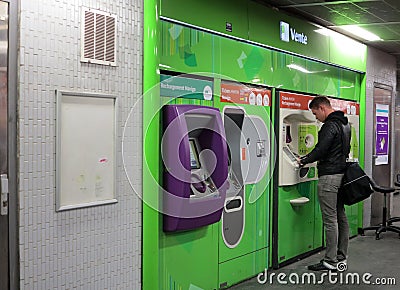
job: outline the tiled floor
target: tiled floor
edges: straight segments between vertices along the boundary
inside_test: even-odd
[[[319,261],[323,258],[324,251],[307,258],[277,270],[267,270],[267,283],[262,284],[254,278],[231,287],[232,290],[241,289],[257,290],[266,289],[293,289],[297,288],[306,289],[349,289],[400,289],[400,235],[390,232],[382,233],[380,241],[375,239],[374,231],[367,231],[364,236],[358,236],[350,240],[349,247],[348,270],[342,273],[338,272],[336,276],[332,276],[330,281],[328,276],[321,276],[322,273],[314,272],[316,279],[316,283],[308,283],[308,274],[313,272],[308,271],[306,266]],[[400,195],[395,195],[395,210],[393,215],[400,216]],[[378,285],[374,282],[380,282],[393,283],[393,278],[395,278],[396,285]],[[280,273],[281,279],[288,284],[279,283],[277,277]],[[367,282],[372,283],[369,285],[362,282],[363,274]],[[360,284],[355,283],[357,276],[360,277]],[[400,227],[400,221],[394,224]],[[299,277],[299,283],[295,280]],[[302,283],[303,276],[305,284]],[[346,278],[349,283],[346,285]],[[323,283],[318,284],[321,280]],[[368,273],[371,275],[369,278]]]

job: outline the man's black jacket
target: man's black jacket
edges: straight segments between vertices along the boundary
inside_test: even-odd
[[[304,164],[310,163],[318,161],[318,175],[320,176],[324,175],[339,174],[344,172],[346,165],[346,159],[350,150],[350,136],[351,132],[347,117],[345,117],[343,111],[334,111],[328,115],[323,125],[318,133],[318,142],[313,150],[305,156],[301,158],[301,163]],[[342,130],[344,131],[344,135],[342,135]]]

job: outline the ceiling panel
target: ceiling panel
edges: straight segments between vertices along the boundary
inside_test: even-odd
[[[400,11],[400,1],[396,0],[386,0],[384,1],[380,1],[386,4],[390,5],[397,10]]]
[[[393,31],[399,35],[397,39],[400,40],[400,22],[396,22],[398,23],[390,23],[385,25],[387,28]]]
[[[296,8],[292,8],[288,10],[295,13],[302,15],[301,14],[309,19],[313,19],[317,18],[319,19],[318,24],[328,25],[337,24],[335,25],[351,24],[355,24],[355,21],[341,14],[340,14],[333,10],[325,6],[307,6],[309,7]]]
[[[400,20],[400,11],[393,9],[393,7],[381,1],[375,1],[371,2],[368,2],[356,3],[356,7],[357,6],[380,19],[379,23],[380,22],[389,22],[396,21],[396,22]]]
[[[348,18],[354,20],[347,23],[336,24],[339,25],[357,23],[372,23],[381,22],[382,20],[371,14],[366,12],[365,10],[356,5],[347,3],[342,3],[344,4],[328,4],[326,5],[328,8],[333,10],[339,14],[343,15]]]

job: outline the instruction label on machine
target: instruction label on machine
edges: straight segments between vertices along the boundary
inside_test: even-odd
[[[310,103],[313,98],[314,97],[300,94],[285,92],[280,92],[280,108],[292,109],[299,110],[308,110],[308,104]]]
[[[260,106],[264,106],[269,107],[271,104],[271,90],[265,88],[259,87],[248,86],[243,84],[238,83],[234,83],[222,82],[221,85],[221,102],[226,102],[238,104],[242,104]]]
[[[336,99],[329,98],[331,105],[334,110],[339,110],[344,112],[345,114],[350,115],[357,115],[357,117],[360,113],[360,105],[357,103],[352,101],[348,101]]]
[[[191,99],[208,100],[212,100],[213,96],[213,90],[212,92],[213,82],[211,81],[200,79],[192,78],[177,76],[173,76],[161,74],[160,77],[160,95],[167,97],[173,97]]]
[[[283,108],[299,110],[309,110],[309,104],[314,97],[306,95],[294,93],[286,92],[280,92],[280,108]],[[331,104],[333,109],[342,111],[348,115],[360,115],[360,107],[358,103],[351,101],[329,98]]]

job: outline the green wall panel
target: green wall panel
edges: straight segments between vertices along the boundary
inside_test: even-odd
[[[240,82],[270,85],[272,84],[273,75],[272,64],[272,57],[273,53],[271,50],[267,50],[258,46],[243,43],[230,39],[221,38],[219,56],[220,54],[220,72],[222,75]]]
[[[204,73],[215,74],[219,77],[236,81],[261,85],[266,85],[282,89],[341,98],[349,100],[359,100],[361,78],[359,73],[289,54],[226,38],[179,25],[162,21],[160,67],[162,69],[187,73]]]
[[[170,18],[197,26],[209,29],[230,35],[246,39],[248,38],[248,25],[247,0],[221,0],[217,1],[209,0],[196,1],[178,0],[163,0],[161,3],[161,15]],[[231,32],[226,29],[226,24],[228,21],[232,26],[232,30]]]
[[[148,33],[144,33],[143,42],[143,48],[145,52],[143,58],[143,95],[146,96],[143,100],[143,118],[143,149],[145,156],[150,152],[158,152],[159,146],[159,115],[156,115],[152,122],[153,112],[157,111],[159,103],[159,97],[155,92],[151,90],[159,81],[157,71],[159,62],[158,45],[158,37],[159,29],[157,19],[158,11],[154,8],[157,7],[157,1],[149,0],[144,2],[144,26]],[[158,237],[160,230],[159,212],[145,202],[149,200],[158,200],[158,188],[159,156],[157,155],[150,159],[143,158],[143,171],[142,180],[143,184],[142,223],[142,287],[144,290],[159,289],[160,284],[159,267],[160,263],[159,252],[159,241]]]
[[[302,68],[306,67],[307,60],[291,55],[279,52],[275,52],[274,55],[275,64],[273,70],[273,81],[274,87],[287,90],[307,91],[307,73],[302,72],[298,69],[294,69],[291,67]]]
[[[254,276],[254,273],[261,273],[265,270],[268,263],[268,258],[269,252],[267,248],[265,248],[233,260],[222,263],[219,267],[219,277],[220,281],[219,284],[221,288],[231,286],[250,277]],[[244,267],[241,265],[247,265]]]
[[[230,1],[212,1],[208,0],[204,1],[166,0],[161,1],[161,15],[176,20],[196,26],[208,29],[241,38],[245,40],[250,40],[261,44],[312,58],[362,71],[366,71],[366,46],[347,37],[336,33],[327,34],[323,34],[316,32],[321,30],[321,27],[285,14],[280,13],[253,1],[238,0]],[[280,25],[281,20],[289,24],[289,38],[288,42],[282,41],[280,37],[281,32]],[[307,42],[306,44],[293,40],[294,32],[307,37]],[[233,26],[231,32],[226,29],[227,22]]]
[[[199,31],[194,29],[190,29],[180,25],[161,21],[160,46],[160,69],[171,70],[189,73],[194,72],[213,72],[215,63],[213,54],[215,49],[214,44],[215,38],[212,34]]]
[[[339,97],[345,99],[354,101],[359,102],[360,98],[360,87],[361,83],[360,80],[360,76],[361,75],[357,74],[350,72],[352,71],[340,70],[339,90]]]
[[[366,70],[367,46],[349,38],[339,34],[335,34],[335,36],[331,37],[330,46],[330,50],[329,48],[330,55],[329,59],[331,63],[355,69],[363,72],[367,71]]]
[[[322,225],[320,216],[320,212],[316,208],[317,201],[316,196],[316,182],[306,182],[293,186],[280,187],[278,193],[278,261],[280,263],[297,256],[308,252],[321,246],[320,244],[322,235]],[[292,206],[289,201],[303,196],[309,198],[310,202],[300,206]]]
[[[333,64],[364,72],[366,68],[366,56],[367,50],[365,45],[345,36],[323,28],[307,21],[281,13],[263,5],[250,0],[191,1],[179,0],[162,0],[160,2],[162,16],[203,28],[252,41],[265,46]],[[281,20],[286,23],[287,41],[281,40],[282,27]],[[226,29],[227,22],[231,24],[232,32]],[[296,41],[295,39],[305,39],[305,35],[308,41]]]
[[[215,289],[218,277],[218,248],[217,244],[218,238],[218,231],[214,224],[198,229],[185,232],[166,234],[161,232],[160,241],[160,254],[162,258],[161,268],[161,274],[162,280],[160,289]]]

